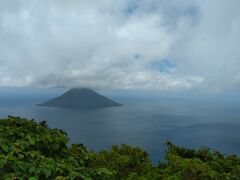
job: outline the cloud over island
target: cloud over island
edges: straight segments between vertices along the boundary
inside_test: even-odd
[[[11,1],[0,1],[0,86],[42,86],[46,87],[65,86],[69,87],[80,86],[107,89],[145,89],[168,90],[197,89],[220,90],[240,87],[240,0],[212,0],[208,1],[192,0],[147,0],[123,0],[119,1],[107,0],[94,0],[90,1],[76,0],[46,0],[13,0]]]

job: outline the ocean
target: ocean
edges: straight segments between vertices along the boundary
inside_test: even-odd
[[[187,95],[189,94],[180,95],[166,94],[162,95],[155,92],[151,95],[147,95],[143,93],[121,93],[99,92],[125,105],[121,107],[115,107],[88,109],[75,109],[35,106],[40,103],[50,98],[61,94],[62,91],[53,91],[41,94],[41,91],[31,93],[23,91],[14,93],[14,90],[9,91],[5,90],[0,92],[0,118],[4,118],[10,115],[15,116],[19,116],[39,121],[46,120],[50,128],[60,128],[67,132],[69,139],[69,144],[74,143],[83,143],[88,149],[97,151],[101,150],[105,150],[116,144],[128,144],[134,146],[139,146],[148,152],[151,159],[154,163],[164,160],[164,153],[166,149],[164,142],[170,140],[177,145],[192,148],[197,148],[204,146],[229,154],[240,154],[240,100],[239,96],[233,96],[229,98],[225,96],[215,96],[209,95],[205,96]]]

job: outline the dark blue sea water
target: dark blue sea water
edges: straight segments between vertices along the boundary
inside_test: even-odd
[[[104,94],[124,104],[124,107],[117,107],[79,110],[80,109],[69,109],[49,107],[42,107],[36,106],[36,104],[62,93],[56,92],[46,93],[42,95],[40,91],[36,93],[22,92],[18,93],[2,91],[0,95],[0,119],[10,115],[19,116],[29,118],[33,118],[39,121],[46,120],[50,128],[60,128],[65,130],[68,134],[70,139],[70,143],[82,143],[92,150],[100,150],[109,148],[113,144],[129,144],[135,146],[139,146],[149,152],[150,157],[155,163],[160,160],[164,160],[164,153],[165,147],[163,144],[168,138],[175,144],[187,147],[197,147],[206,146],[220,150],[225,153],[235,153],[240,154],[240,98],[236,96],[230,98],[219,96],[214,97],[210,95],[206,96],[184,95],[179,96],[169,95],[162,96],[154,94],[147,96],[140,94],[133,93],[120,95],[117,93],[101,92]]]

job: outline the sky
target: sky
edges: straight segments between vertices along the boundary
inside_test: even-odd
[[[215,92],[240,89],[240,0],[234,0],[109,0],[13,0],[9,1],[0,0],[0,87],[87,87],[97,89],[137,89],[173,91],[198,91]]]

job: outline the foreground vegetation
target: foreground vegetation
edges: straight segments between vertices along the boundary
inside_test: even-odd
[[[235,180],[240,179],[240,157],[235,155],[226,156],[217,151],[212,151],[208,148],[203,147],[197,150],[180,147],[174,145],[170,142],[166,142],[167,149],[165,162],[161,162],[157,165],[152,164],[146,152],[137,147],[131,147],[127,145],[117,146],[112,146],[109,151],[93,152],[88,150],[81,144],[74,144],[69,147],[67,134],[63,131],[59,129],[51,129],[47,127],[46,122],[42,122],[38,123],[33,120],[28,120],[17,117],[10,117],[0,120],[0,179],[28,179],[32,180],[39,179],[61,179],[106,180],[122,179],[131,180],[150,180],[167,179],[176,180],[181,179],[185,180],[202,179],[214,179],[219,180],[224,179]]]

